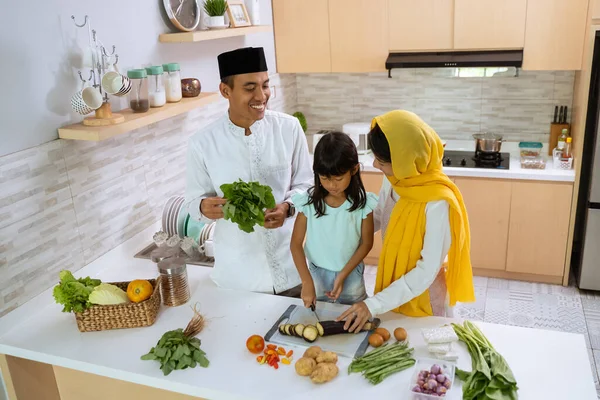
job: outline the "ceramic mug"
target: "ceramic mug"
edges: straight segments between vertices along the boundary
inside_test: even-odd
[[[74,111],[82,115],[86,115],[101,107],[103,103],[102,95],[98,89],[94,87],[90,86],[86,86],[81,90],[74,94],[71,99],[71,104]]]
[[[208,257],[214,257],[214,248],[213,241],[211,240],[207,240],[198,248]]]
[[[101,84],[106,93],[117,96],[124,96],[130,92],[131,88],[131,83],[130,79],[126,76],[120,74],[115,64],[114,66],[114,71],[110,71],[106,72],[102,78]]]

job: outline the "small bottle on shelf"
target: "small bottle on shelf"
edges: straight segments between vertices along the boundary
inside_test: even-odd
[[[566,160],[570,159],[572,156],[572,138],[570,137],[569,136],[566,140],[565,149],[564,147],[563,154],[563,159]]]

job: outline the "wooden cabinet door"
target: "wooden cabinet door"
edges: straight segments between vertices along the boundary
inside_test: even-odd
[[[332,72],[368,72],[385,71],[385,62],[388,55],[388,29],[387,0],[329,0],[329,30],[331,45],[331,66]]]
[[[581,70],[582,60],[588,9],[588,0],[527,0],[527,10],[523,70]]]
[[[469,220],[471,232],[471,260],[473,268],[496,270],[505,270],[508,238],[511,200],[511,182],[497,179],[462,178],[456,177],[455,182],[463,196]]]
[[[277,65],[277,72],[285,73],[331,72],[331,63],[329,29],[329,9],[327,0],[273,0],[273,15]]]
[[[379,196],[379,193],[384,177],[382,173],[370,172],[361,172],[361,178],[367,192],[372,192]],[[381,231],[375,233],[373,247],[365,259],[365,263],[368,265],[378,265],[379,256],[382,248],[382,240]]]
[[[453,0],[389,0],[388,4],[389,42],[389,49],[395,51],[436,50],[451,50],[453,46]]]
[[[525,28],[527,0],[455,0],[454,23],[454,49],[511,49],[524,47]]]
[[[591,8],[591,17],[593,20],[597,20],[600,19],[600,0],[590,0],[592,1]]]
[[[570,215],[572,192],[573,187],[571,183],[514,181],[512,185],[511,213],[507,259],[507,271],[552,276],[562,276],[565,262]]]

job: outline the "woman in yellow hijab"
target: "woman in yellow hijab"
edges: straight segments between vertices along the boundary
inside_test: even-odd
[[[470,232],[467,214],[461,194],[456,185],[442,172],[443,145],[437,133],[416,115],[408,111],[396,110],[377,117],[373,120],[369,140],[375,159],[373,166],[381,170],[386,176],[380,195],[379,204],[374,213],[376,228],[380,227],[384,240],[379,262],[374,296],[352,306],[337,319],[346,321],[345,328],[355,332],[374,316],[391,310],[415,317],[435,315],[446,316],[447,305],[454,306],[457,302],[471,302],[475,300],[470,254]],[[448,269],[441,268],[448,255]]]

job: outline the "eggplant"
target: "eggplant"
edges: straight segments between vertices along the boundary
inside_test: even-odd
[[[328,336],[338,334],[350,333],[344,329],[345,321],[341,321],[337,322],[338,321],[329,320],[331,321],[320,321],[320,324],[323,330],[323,334],[320,336]],[[370,331],[377,328],[376,323],[371,322],[367,322],[363,327],[361,331]]]
[[[284,330],[285,334],[289,336],[291,335],[290,329],[292,325],[290,324],[286,324]]]
[[[285,335],[285,330],[284,332],[285,324],[280,324],[278,330],[279,328],[279,333],[283,335]]]
[[[309,325],[305,326],[303,331],[303,335],[304,340],[310,343],[312,343],[316,341],[316,340],[319,336],[318,329],[313,325]]]
[[[295,329],[295,328],[297,324],[292,324],[290,327],[289,332],[290,330],[290,336],[297,337],[297,335]]]
[[[294,327],[294,332],[297,337],[302,338],[303,336],[303,332],[305,328],[306,327],[302,324],[296,324]]]
[[[323,336],[324,334],[324,329],[320,322],[317,322],[315,326],[316,326],[317,330],[318,330],[319,336]]]

